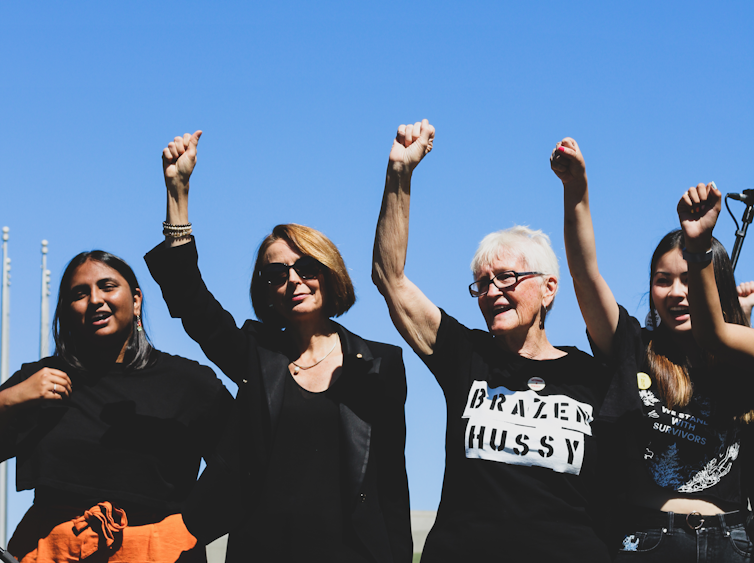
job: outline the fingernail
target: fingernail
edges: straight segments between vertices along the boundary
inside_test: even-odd
[[[561,146],[562,147],[558,147],[557,150],[563,152],[565,152],[565,148]]]

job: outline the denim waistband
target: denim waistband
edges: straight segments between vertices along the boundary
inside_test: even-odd
[[[670,532],[674,529],[687,529],[695,530],[701,528],[720,528],[724,530],[729,527],[746,524],[751,517],[751,513],[746,510],[741,510],[711,515],[703,515],[697,512],[693,512],[689,514],[679,514],[671,512],[665,512],[646,508],[634,507],[630,519],[632,524],[640,528],[667,528]]]

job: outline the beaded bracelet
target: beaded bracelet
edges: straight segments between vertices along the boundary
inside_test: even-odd
[[[174,225],[163,221],[163,236],[177,240],[189,238],[192,232],[192,224],[190,223],[183,225]]]

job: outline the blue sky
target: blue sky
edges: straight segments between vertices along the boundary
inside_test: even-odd
[[[145,292],[149,332],[160,349],[206,362],[202,353],[170,316],[140,257],[160,241],[165,199],[160,150],[176,135],[202,128],[198,166],[192,181],[191,214],[206,283],[240,324],[252,315],[247,290],[256,246],[276,223],[297,222],[321,229],[339,245],[353,278],[359,301],[341,322],[365,338],[402,344],[370,279],[372,243],[390,145],[399,124],[427,118],[438,128],[434,150],[415,172],[407,274],[437,304],[469,326],[483,328],[483,318],[467,292],[470,258],[484,234],[520,223],[547,231],[562,264],[562,285],[547,327],[551,342],[588,348],[565,261],[562,231],[562,187],[547,163],[554,144],[564,136],[576,137],[586,157],[601,269],[620,302],[643,319],[649,255],[663,234],[678,225],[674,207],[684,189],[713,179],[724,193],[753,188],[750,144],[754,127],[754,5],[750,2],[345,2],[75,2],[0,3],[0,125],[0,226],[9,225],[12,266],[11,371],[38,357],[40,240],[49,239],[54,301],[64,264],[78,252],[99,247],[124,257],[134,268]],[[413,509],[434,510],[438,504],[444,465],[445,400],[429,372],[404,345],[409,386],[407,458]],[[738,281],[754,279],[754,241],[745,243],[737,270]],[[10,494],[9,526],[11,530],[31,502],[32,494]],[[724,210],[715,234],[732,250],[735,226]],[[745,206],[734,201],[731,206],[739,222]]]

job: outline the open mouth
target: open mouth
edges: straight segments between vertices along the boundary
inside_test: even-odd
[[[113,315],[109,312],[99,312],[91,315],[91,323],[96,326],[100,326],[106,324],[108,319]]]
[[[503,305],[497,305],[492,308],[492,312],[493,316],[504,313],[515,308],[511,305],[509,304],[505,304]]]
[[[680,320],[685,317],[689,316],[689,308],[686,306],[677,306],[673,307],[669,307],[668,311],[671,317],[677,320]]]

